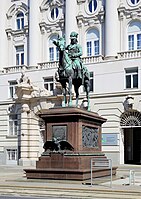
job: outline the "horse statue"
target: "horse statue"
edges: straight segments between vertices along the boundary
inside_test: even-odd
[[[69,56],[67,51],[66,49],[66,45],[65,38],[63,37],[57,37],[59,38],[55,41],[54,39],[53,43],[57,46],[59,53],[59,65],[57,73],[58,78],[56,78],[57,81],[61,83],[63,92],[64,98],[63,97],[62,107],[65,107],[67,102],[67,82],[68,84],[68,92],[69,96],[68,105],[70,108],[72,105],[72,85],[74,85],[74,88],[76,96],[76,107],[78,107],[79,93],[79,88],[82,84],[84,87],[84,89],[86,93],[87,103],[87,110],[90,111],[90,102],[89,98],[90,82],[90,75],[88,70],[82,63],[81,66],[81,74],[82,78],[78,77],[80,78],[77,77],[78,72],[77,69],[74,68],[73,63],[73,62]]]

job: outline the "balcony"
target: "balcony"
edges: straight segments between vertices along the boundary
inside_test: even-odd
[[[2,71],[0,71],[0,73],[12,73],[24,71],[41,70],[45,69],[46,70],[51,69],[58,68],[58,61],[54,61],[52,62],[43,62],[39,63],[35,66],[30,66],[22,65],[14,66],[4,67]],[[141,58],[141,50],[135,50],[133,51],[126,51],[117,53],[117,56],[114,57],[114,60],[112,57],[111,61],[116,61],[121,60],[132,59]],[[87,65],[97,63],[106,62],[110,60],[108,58],[108,60],[103,56],[102,55],[98,56],[84,57],[82,58],[83,64]]]
[[[126,51],[118,53],[118,59],[130,59],[133,58],[131,59],[136,58],[141,58],[141,50],[134,50],[130,51]]]

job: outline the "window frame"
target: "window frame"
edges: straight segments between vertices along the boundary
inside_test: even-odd
[[[93,29],[91,29],[87,31],[86,36],[86,55],[87,57],[94,56],[99,56],[100,54],[100,42],[99,31],[95,28]]]
[[[14,136],[18,136],[19,125],[18,124],[18,114],[9,114],[9,131],[8,135],[13,137]]]
[[[24,49],[24,45],[18,45],[20,46],[15,46],[16,54],[16,66],[23,65],[24,65],[25,61],[24,55],[25,57]]]
[[[124,69],[125,73],[125,89],[138,89],[139,85],[139,78],[138,67],[133,67],[135,68],[126,68]],[[134,86],[135,83],[136,86]],[[129,84],[131,85],[128,85]]]
[[[59,15],[59,8],[57,7],[52,7],[51,11],[50,12],[50,16],[53,21],[56,21],[58,19]]]
[[[44,88],[49,91],[53,94],[55,87],[55,80],[53,76],[48,76],[50,77],[43,77],[44,83]]]
[[[129,51],[134,50],[141,50],[141,33],[133,33],[135,34],[131,33],[133,34],[128,34],[128,48]],[[140,36],[140,40],[138,40],[138,36]],[[138,42],[140,42],[140,46],[138,46]],[[132,38],[131,41],[129,38]]]
[[[17,149],[9,149],[5,150],[7,151],[7,161],[17,161],[17,156],[18,158],[17,154],[18,156],[17,151]],[[14,156],[12,155],[14,154]],[[14,159],[12,158],[14,157]],[[13,153],[13,152],[14,152],[14,153]]]
[[[88,3],[88,10],[89,14],[92,14],[96,12],[98,5],[98,1],[96,0],[89,0]],[[90,11],[90,9],[91,9],[91,10]]]
[[[49,38],[48,45],[48,56],[49,62],[52,62],[59,61],[59,51],[57,47],[53,44],[53,40],[57,40],[58,35],[53,35]]]
[[[12,98],[13,99],[15,94],[15,90],[17,83],[17,81],[15,80],[10,80],[12,81],[8,81],[9,87],[9,98]]]
[[[134,0],[134,3],[133,1],[132,3],[133,0],[127,0],[127,3],[131,6],[137,6],[140,2],[140,0]],[[138,2],[137,3],[137,1],[138,1]]]
[[[17,13],[16,16],[16,30],[20,30],[24,29],[24,22],[25,24],[24,13],[21,11]],[[18,17],[18,15],[19,15],[19,16]],[[21,16],[20,17],[20,15],[21,15]]]

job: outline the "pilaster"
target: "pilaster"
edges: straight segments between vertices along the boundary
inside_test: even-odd
[[[65,13],[66,13],[65,16],[65,32],[66,40],[66,44],[69,44],[70,43],[69,38],[70,38],[70,34],[73,30],[74,31],[78,32],[77,21],[77,17],[76,19],[78,7],[77,2],[77,0],[66,0],[66,6],[65,10],[66,8]]]
[[[118,47],[119,39],[119,24],[118,15],[118,11],[117,9],[119,0],[106,0],[106,4],[105,27],[105,57],[107,57],[108,58],[117,56],[117,52],[119,51],[119,45]]]
[[[40,47],[40,42],[41,36],[39,24],[40,16],[40,10],[39,8],[40,4],[40,0],[30,0],[29,3],[30,10],[29,13],[29,64],[30,66],[37,65],[40,61],[40,56],[41,56],[39,52],[41,52]]]
[[[5,31],[6,25],[6,13],[5,15],[7,7],[6,4],[7,6],[7,1],[3,0],[1,0],[1,4],[2,6],[0,8],[0,71],[5,65],[6,67],[8,63],[7,62],[8,58],[7,60],[7,53],[8,55],[7,48],[8,50],[7,45],[7,39]]]

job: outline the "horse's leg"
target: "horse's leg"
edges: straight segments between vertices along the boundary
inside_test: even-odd
[[[72,107],[72,77],[70,75],[69,80],[69,107]]]
[[[88,82],[85,82],[84,85],[86,93],[87,103],[87,110],[90,111],[90,102],[89,95],[90,87]]]
[[[66,83],[64,83],[63,85],[62,83],[63,96],[62,107],[66,107],[66,100],[67,102],[66,95]]]
[[[78,107],[79,95],[79,88],[76,83],[74,87],[75,88],[76,100],[76,107]]]

